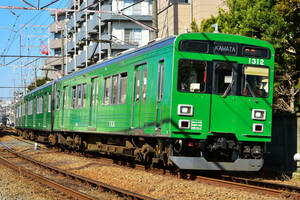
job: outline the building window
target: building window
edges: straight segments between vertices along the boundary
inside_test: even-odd
[[[128,8],[124,10],[124,13],[127,15],[141,15],[142,13],[142,3],[137,3],[137,2],[141,1],[139,0],[124,0],[124,8],[129,7],[127,6],[132,6]],[[130,5],[135,4],[136,2],[137,4],[133,6]]]
[[[127,44],[132,45],[138,45],[142,43],[142,30],[140,29],[125,29],[124,32],[124,40]]]

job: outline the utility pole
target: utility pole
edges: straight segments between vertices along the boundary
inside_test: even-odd
[[[152,27],[156,30],[152,32],[152,36],[151,40],[156,40],[154,39],[158,38],[158,21],[157,8],[158,8],[157,4],[157,0],[152,0]]]
[[[62,62],[61,67],[61,73],[63,77],[65,73],[64,70],[64,31],[62,28],[61,33],[61,50],[62,60],[61,64]]]
[[[35,87],[37,87],[37,60],[35,60],[34,73],[34,77]]]

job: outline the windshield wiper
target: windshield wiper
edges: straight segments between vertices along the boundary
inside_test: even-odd
[[[228,94],[233,85],[234,81],[234,79],[228,86],[225,91],[223,95],[222,96],[224,99]]]
[[[258,102],[256,98],[255,94],[252,89],[250,85],[246,79],[246,88],[247,86],[249,90],[251,95],[253,96],[255,103],[259,103]]]

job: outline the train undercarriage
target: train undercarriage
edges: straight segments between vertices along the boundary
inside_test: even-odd
[[[57,146],[61,148],[83,152],[97,152],[101,154],[124,156],[133,160],[144,163],[148,165],[160,165],[166,167],[178,167],[179,169],[196,170],[214,170],[237,171],[256,171],[260,170],[263,164],[263,155],[265,150],[264,143],[252,142],[241,142],[237,141],[234,135],[228,135],[217,134],[209,137],[205,140],[178,139],[134,136],[129,136],[98,134],[85,133],[55,132],[51,133],[42,131],[24,130],[19,129],[16,133],[26,139],[47,143],[51,146]]]

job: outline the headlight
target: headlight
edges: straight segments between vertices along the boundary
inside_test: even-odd
[[[194,106],[190,105],[179,104],[178,107],[178,115],[187,116],[192,116],[193,114],[193,107]]]
[[[266,110],[254,109],[252,111],[252,119],[255,120],[266,120]]]

